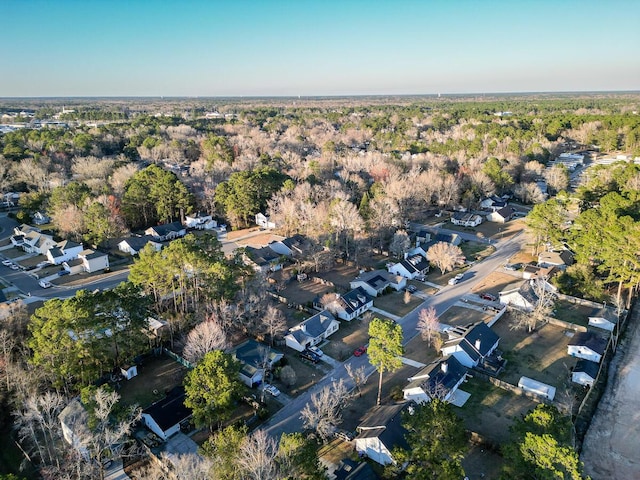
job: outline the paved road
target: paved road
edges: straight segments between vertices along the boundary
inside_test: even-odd
[[[428,299],[407,315],[399,320],[403,330],[405,345],[418,334],[416,329],[419,312],[422,308],[434,307],[439,316],[458,301],[486,276],[502,265],[521,248],[522,238],[521,233],[493,244],[497,247],[497,252],[481,262],[471,266],[465,273],[463,280],[456,285],[443,287],[440,291]],[[343,379],[350,388],[354,386],[347,374],[343,363],[331,371],[313,387],[293,400],[278,412],[265,424],[261,428],[265,429],[270,435],[279,438],[282,433],[290,433],[302,431],[302,422],[300,418],[300,412],[309,400],[312,394],[331,384],[335,380]],[[371,375],[375,369],[368,363],[368,355],[360,357],[352,357],[344,363],[356,368],[364,365],[367,376]]]

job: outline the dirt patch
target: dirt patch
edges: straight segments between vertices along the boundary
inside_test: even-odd
[[[499,478],[499,476],[504,460],[497,452],[483,445],[472,444],[470,449],[465,456],[462,462],[466,477],[470,480],[490,480]]]
[[[432,347],[429,347],[426,341],[424,341],[419,335],[415,337],[405,345],[405,350],[404,357],[424,364],[428,364],[434,361],[439,357],[439,353]]]
[[[501,291],[508,285],[521,281],[521,278],[505,273],[498,272],[496,271],[485,277],[480,282],[475,285],[472,291],[474,293],[479,293],[483,292],[492,294],[497,297],[500,291]]]
[[[321,348],[325,354],[339,361],[343,361],[350,357],[355,349],[368,343],[369,339],[368,330],[368,326],[365,322],[355,319],[349,322],[345,321],[341,321],[339,330],[328,339],[328,343],[324,344]]]
[[[246,246],[250,246],[256,248],[261,248],[265,246],[274,241],[281,241],[284,237],[265,232],[265,233],[253,235],[247,238],[238,239],[236,243],[242,247]]]
[[[235,240],[259,231],[261,230],[260,227],[255,227],[251,228],[245,229],[240,230],[228,231],[226,236],[227,240],[231,241],[235,241]]]
[[[295,397],[307,390],[320,380],[327,372],[329,368],[326,364],[321,362],[314,365],[299,358],[298,353],[291,349],[287,348],[285,356],[287,364],[291,366],[296,373],[296,383],[291,387],[287,387],[278,379],[274,378],[272,382],[278,389],[291,396]]]
[[[454,305],[445,311],[439,318],[439,322],[446,325],[454,326],[465,326],[469,324],[480,322],[486,322],[491,319],[493,315],[488,314],[483,311],[479,311],[474,309],[461,307]]]
[[[401,291],[399,292],[394,292],[374,298],[374,306],[379,309],[383,310],[397,316],[403,317],[419,306],[424,300],[412,295],[408,304],[404,302],[404,298],[405,292]]]

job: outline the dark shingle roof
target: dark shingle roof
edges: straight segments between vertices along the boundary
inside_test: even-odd
[[[591,332],[580,332],[575,335],[568,345],[573,346],[584,346],[601,355],[603,355],[605,351],[607,343],[606,339]]]
[[[179,232],[184,229],[184,228],[180,222],[176,221],[171,223],[151,227],[153,231],[157,233],[157,235],[162,237],[166,235],[171,232]]]
[[[575,369],[574,367],[574,372],[582,372],[588,375],[594,379],[596,378],[599,370],[599,364],[590,360],[580,359],[576,364]]]
[[[335,317],[327,310],[326,309],[300,323],[300,327],[304,326],[305,330],[309,336],[313,337],[317,337],[321,335],[326,331],[333,321],[335,321]]]
[[[370,302],[372,299],[364,290],[362,287],[359,287],[338,298],[338,301],[342,306],[347,313],[352,313],[356,311],[363,306]]]
[[[152,242],[156,242],[155,238],[149,235],[145,235],[143,236],[134,236],[123,239],[132,249],[138,251],[142,250],[147,243]]]
[[[239,362],[257,367],[261,367],[264,356],[263,351],[269,350],[268,359],[271,361],[281,354],[278,351],[271,349],[267,346],[259,343],[253,340],[248,340],[236,348],[234,354]]]
[[[188,418],[192,415],[192,411],[184,405],[185,395],[184,387],[178,386],[171,390],[165,398],[155,403],[143,410],[143,413],[150,415],[162,430],[164,431]]]
[[[513,208],[509,206],[506,206],[496,211],[496,213],[506,219],[511,217],[515,212]]]
[[[421,386],[426,393],[437,391],[437,389],[443,388],[449,391],[466,375],[467,369],[454,356],[447,356],[433,362],[428,365],[411,378],[415,378],[406,388]]]
[[[370,438],[377,437],[390,450],[395,446],[407,449],[408,444],[405,438],[406,430],[402,425],[402,411],[408,407],[409,403],[404,404],[377,406],[371,410],[356,429],[360,432],[356,438]]]
[[[342,460],[342,464],[340,468],[334,472],[335,478],[337,480],[378,480],[379,478],[369,464],[365,462],[360,462],[358,463],[347,458]]]
[[[260,266],[268,265],[272,262],[279,260],[280,255],[268,247],[256,248],[248,246],[245,250],[253,262]]]

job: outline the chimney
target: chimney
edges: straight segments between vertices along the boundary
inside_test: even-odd
[[[475,349],[479,351],[480,351],[481,340],[479,339],[478,338],[475,342]]]
[[[447,373],[448,369],[448,365],[447,362],[443,362],[442,364],[441,362],[441,370],[443,373]]]

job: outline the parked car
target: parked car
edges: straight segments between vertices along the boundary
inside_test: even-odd
[[[417,288],[413,285],[409,285],[404,289],[407,291],[411,293],[413,293],[417,291]]]
[[[494,295],[487,293],[482,293],[478,296],[480,296],[480,298],[488,301],[497,301],[497,299]]]
[[[12,264],[8,266],[13,270],[19,270],[20,267],[17,265],[13,263],[10,263]]]
[[[265,384],[263,389],[275,397],[278,397],[281,393],[276,387],[270,384]]]
[[[70,272],[66,270],[62,270],[58,272],[58,276],[62,276],[70,274]]]
[[[40,262],[35,266],[38,268],[43,268],[52,264],[48,261],[42,261],[44,262]]]
[[[307,360],[313,363],[318,363],[320,360],[318,356],[314,353],[308,350],[305,350],[299,353],[300,358]]]
[[[52,283],[48,281],[44,280],[40,280],[39,283],[40,287],[45,288],[43,289],[50,288],[52,285]]]
[[[363,355],[367,352],[367,347],[365,346],[360,346],[362,347],[358,347],[354,352],[354,356],[359,357]]]
[[[310,351],[314,353],[319,357],[321,357],[325,354],[322,351],[322,350],[315,346],[311,346],[311,347],[306,348]]]
[[[454,285],[458,283],[464,276],[464,274],[463,273],[459,273],[454,277],[450,279],[449,278],[448,285]]]
[[[516,271],[522,268],[522,264],[520,263],[517,263],[513,264],[505,264],[504,269],[510,271]]]
[[[7,259],[7,260],[2,261],[2,265],[3,265],[8,267],[12,265],[13,263],[12,261]]]

